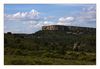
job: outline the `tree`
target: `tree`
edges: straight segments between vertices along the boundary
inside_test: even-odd
[[[8,32],[6,33],[11,35],[13,33],[10,32]]]

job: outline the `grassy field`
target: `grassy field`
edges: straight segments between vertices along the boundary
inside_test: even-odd
[[[35,65],[33,64],[38,65],[95,65],[96,63],[96,58],[94,57],[96,57],[95,53],[86,53],[80,52],[82,53],[78,52],[67,52],[66,55],[52,54],[54,55],[48,54],[47,54],[40,56],[35,56],[34,53],[31,57],[31,55],[27,56],[17,55],[5,55],[5,66],[6,64],[11,65]]]

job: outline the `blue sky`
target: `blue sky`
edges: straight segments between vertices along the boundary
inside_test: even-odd
[[[73,26],[77,26],[92,27],[96,27],[96,5],[94,4],[5,4],[4,7],[4,32],[22,33],[33,33],[39,30],[41,30],[42,25],[43,26],[50,25],[60,25]]]

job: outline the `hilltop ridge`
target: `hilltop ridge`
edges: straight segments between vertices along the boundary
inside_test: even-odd
[[[50,25],[46,26],[42,26],[42,30],[49,30],[56,31],[54,30],[58,31],[62,31],[71,32],[75,32],[78,33],[76,32],[89,33],[96,33],[96,28],[84,27],[72,26],[59,25]]]

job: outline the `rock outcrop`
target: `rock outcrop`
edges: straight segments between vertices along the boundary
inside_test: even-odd
[[[57,30],[61,31],[74,32],[81,33],[79,32],[83,33],[81,32],[90,33],[96,33],[96,28],[83,27],[74,26],[70,26],[58,25],[51,25],[47,26],[43,26],[42,29],[43,30]]]

